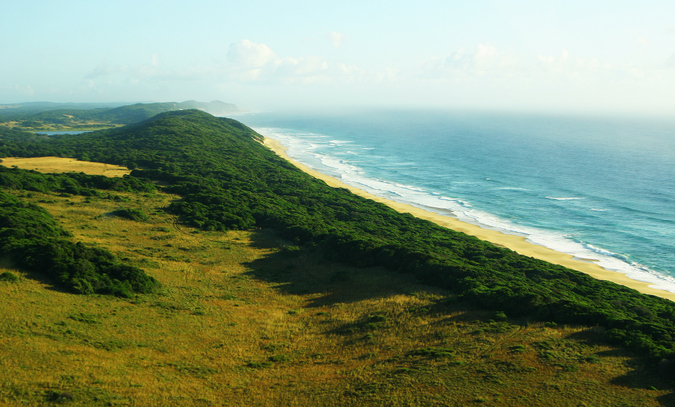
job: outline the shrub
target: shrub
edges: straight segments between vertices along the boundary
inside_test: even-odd
[[[80,242],[75,243],[70,240],[71,235],[60,226],[48,212],[38,206],[26,204],[13,196],[0,191],[0,256],[7,255],[19,268],[46,274],[58,284],[76,293],[85,294],[99,293],[116,295],[122,297],[131,297],[133,293],[148,293],[153,291],[159,286],[159,282],[137,267],[121,264],[114,255],[106,250],[86,246]],[[6,271],[1,278],[6,281],[15,281],[19,278]]]
[[[10,272],[4,272],[0,274],[0,281],[13,282],[18,282],[19,280],[19,278],[14,274]]]
[[[141,222],[147,221],[149,219],[147,214],[140,210],[136,209],[123,209],[112,212],[113,215],[131,220]]]

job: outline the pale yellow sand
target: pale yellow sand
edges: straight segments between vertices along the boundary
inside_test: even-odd
[[[80,161],[71,158],[51,157],[36,157],[32,158],[1,158],[0,165],[8,167],[16,166],[21,169],[34,170],[46,173],[82,172],[92,175],[103,175],[109,177],[120,177],[131,172],[128,168],[114,165],[92,162]]]
[[[463,222],[451,217],[443,216],[409,205],[382,198],[345,184],[334,178],[311,169],[304,165],[289,158],[283,146],[277,140],[266,138],[263,143],[280,156],[286,159],[305,172],[322,180],[332,187],[345,188],[358,195],[387,205],[400,212],[409,213],[419,218],[429,220],[439,225],[474,236],[500,246],[508,248],[520,254],[532,257],[580,271],[598,279],[611,281],[634,289],[646,294],[650,294],[675,301],[675,293],[649,287],[649,283],[633,280],[620,273],[606,270],[593,263],[573,259],[573,256],[527,242],[523,237],[505,234],[497,231],[482,228],[478,226]]]

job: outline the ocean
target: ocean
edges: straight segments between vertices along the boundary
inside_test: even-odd
[[[586,117],[427,110],[347,110],[324,113],[255,113],[237,118],[264,136],[278,140],[291,158],[350,185],[380,196],[501,232],[524,236],[528,241],[596,263],[606,269],[622,273],[633,279],[647,282],[654,287],[675,292],[675,120],[617,117]]]

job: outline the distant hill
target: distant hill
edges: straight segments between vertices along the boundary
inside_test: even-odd
[[[0,104],[0,116],[7,115],[17,115],[34,114],[42,112],[58,110],[82,110],[105,109],[113,108],[126,105],[123,103],[65,103],[43,102],[27,102],[29,103],[7,104]]]
[[[220,101],[202,102],[191,100],[178,103],[174,102],[160,103],[141,103],[129,105],[110,104],[112,105],[38,102],[33,103],[10,105],[0,105],[0,125],[31,131],[88,130],[116,127],[146,120],[160,113],[181,110],[200,110],[216,116],[220,116],[242,112],[238,106]]]
[[[123,106],[106,110],[100,113],[100,118],[106,118],[115,124],[130,124],[146,120],[160,113],[171,111],[195,109],[203,111],[215,116],[220,116],[234,113],[243,112],[240,108],[233,104],[225,103],[220,101],[200,102],[191,100],[179,103],[170,102],[166,103],[138,104]]]

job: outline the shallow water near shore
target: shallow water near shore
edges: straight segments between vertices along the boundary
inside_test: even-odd
[[[596,263],[609,270],[621,272],[634,279],[648,282],[653,286],[675,292],[675,122],[641,119],[564,117],[434,111],[381,110],[324,114],[251,114],[240,119],[264,136],[276,139],[285,146],[290,157],[320,172],[336,177],[345,183],[382,197],[409,204],[480,226],[526,237],[528,241]]]

